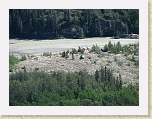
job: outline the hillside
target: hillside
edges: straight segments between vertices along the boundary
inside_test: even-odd
[[[50,9],[10,9],[9,12],[9,38],[36,39],[48,39],[69,38],[76,38],[97,37],[107,37],[116,36],[120,34],[138,34],[139,32],[139,10],[133,9],[132,10],[126,9],[118,9],[120,10],[114,9],[115,10],[109,9],[54,9],[56,10]]]

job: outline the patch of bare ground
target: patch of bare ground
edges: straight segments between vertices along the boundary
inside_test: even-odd
[[[89,74],[94,74],[96,70],[106,66],[109,69],[111,69],[116,77],[120,75],[121,75],[123,81],[125,85],[129,83],[138,83],[139,81],[139,67],[134,65],[134,62],[130,60],[132,56],[126,56],[123,54],[104,53],[101,54],[101,57],[98,56],[98,54],[90,53],[86,50],[85,49],[85,53],[82,55],[86,58],[82,59],[80,59],[81,54],[74,54],[74,59],[72,59],[72,55],[69,56],[69,58],[64,58],[60,55],[62,54],[53,54],[52,57],[48,56],[44,56],[40,55],[36,56],[31,56],[26,59],[28,60],[22,61],[18,64],[17,65],[15,70],[13,71],[15,72],[23,69],[24,65],[26,67],[26,71],[33,71],[35,70],[40,71],[44,71],[50,73],[53,71],[56,71],[63,70],[67,72],[73,72],[83,70],[87,70]],[[138,57],[134,57],[137,59],[138,59]]]

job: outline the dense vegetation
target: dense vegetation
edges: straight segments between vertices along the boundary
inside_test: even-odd
[[[24,55],[22,55],[22,57],[20,59],[16,57],[12,54],[10,55],[9,56],[9,72],[12,72],[14,67],[15,67],[15,64],[20,63],[18,62],[22,61],[26,60],[26,56]]]
[[[116,36],[119,34],[124,34],[131,33],[138,34],[139,32],[139,10],[135,9],[113,9],[115,10],[107,9],[54,9],[56,10],[50,9],[51,10],[45,9],[10,9],[9,12],[9,32],[10,38],[21,38],[32,39],[30,38],[39,39],[48,39],[69,38],[77,38],[92,37],[96,37],[105,36],[103,37],[112,36]]]
[[[18,106],[16,105],[24,106],[22,105],[29,106],[37,105],[42,106],[66,106],[64,105],[73,106],[124,106],[128,106],[132,105],[136,106],[139,105],[139,88],[138,84],[136,85],[129,84],[127,87],[122,86],[123,83],[120,74],[118,77],[114,77],[112,71],[108,69],[105,67],[101,67],[100,70],[96,70],[95,75],[91,75],[89,74],[84,70],[85,71],[73,72],[75,73],[69,72],[60,71],[56,72],[53,72],[50,74],[36,70],[32,72],[26,72],[26,70],[23,71],[25,72],[18,72],[10,75],[9,84],[9,105],[12,106]]]
[[[108,44],[105,44],[104,49],[104,50],[108,50],[109,52],[117,54],[122,53],[126,55],[127,55],[131,54],[132,56],[132,54],[138,56],[139,56],[139,43],[136,43],[122,46],[119,40],[116,44],[114,43],[113,45],[110,40]]]

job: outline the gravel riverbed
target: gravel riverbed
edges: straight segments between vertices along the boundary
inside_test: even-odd
[[[63,70],[67,72],[73,72],[81,70],[86,70],[90,74],[94,74],[96,70],[96,69],[100,69],[101,66],[105,68],[105,66],[110,69],[113,70],[115,76],[119,76],[119,74],[121,75],[123,82],[124,80],[124,85],[129,82],[131,83],[135,83],[139,82],[139,67],[134,65],[134,62],[133,62],[128,59],[132,57],[133,56],[124,56],[124,54],[103,53],[99,59],[98,54],[90,53],[89,52],[86,48],[91,48],[93,44],[97,44],[98,46],[102,47],[110,41],[113,43],[119,42],[120,40],[122,45],[133,43],[137,43],[139,39],[115,39],[105,38],[107,39],[99,38],[90,38],[92,39],[71,40],[67,39],[59,40],[48,41],[50,40],[36,41],[32,40],[28,41],[16,40],[10,40],[10,53],[15,55],[19,57],[23,54],[30,56],[24,61],[19,62],[15,67],[16,68],[12,71],[15,72],[21,70],[25,66],[27,71],[32,71],[37,69],[39,71],[44,71],[50,73],[53,71],[56,71]],[[64,50],[68,50],[67,49],[71,50],[71,48],[78,48],[78,46],[83,47],[86,49],[84,55],[85,59],[79,59],[81,54],[74,54],[74,59],[72,59],[72,55],[71,54],[69,58],[63,58],[60,53]],[[52,57],[48,56],[45,56],[41,55],[45,52],[51,52],[53,53]],[[135,58],[139,59],[139,56]]]

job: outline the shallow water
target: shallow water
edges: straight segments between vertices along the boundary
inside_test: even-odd
[[[117,39],[105,38],[101,38],[97,37],[99,38],[95,38],[77,39],[67,39],[49,40],[22,40],[10,39],[9,42],[9,53],[13,54],[18,57],[19,57],[23,54],[28,55],[26,54],[33,55],[40,55],[44,53],[45,52],[52,52],[54,55],[54,53],[58,53],[68,49],[76,48],[76,50],[79,46],[87,48],[85,47],[91,48],[93,44],[96,44],[102,48],[103,48],[106,43],[107,45],[110,40],[113,43],[118,43],[116,42],[120,41],[122,45],[135,43],[139,42],[139,39]]]

